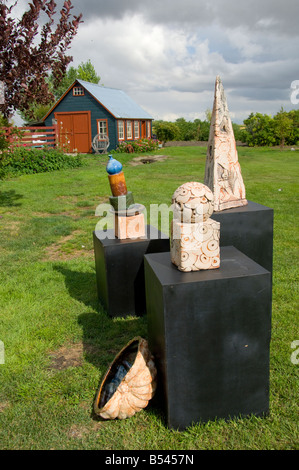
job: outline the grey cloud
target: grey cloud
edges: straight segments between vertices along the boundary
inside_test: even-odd
[[[297,25],[299,9],[299,0],[237,0],[209,0],[186,0],[182,3],[175,0],[154,0],[147,2],[140,0],[88,0],[82,3],[76,2],[76,12],[83,11],[85,25],[72,54],[78,62],[86,59],[87,50],[92,62],[96,65],[105,85],[123,89],[156,117],[171,116],[193,116],[212,107],[215,77],[220,74],[228,97],[229,107],[241,121],[251,112],[276,113],[282,104],[286,109],[290,103],[289,90],[292,81],[299,78],[298,38],[299,30]],[[92,39],[95,48],[87,49]]]
[[[127,15],[142,14],[147,20],[157,24],[172,24],[187,26],[191,28],[211,25],[215,23],[225,27],[234,28],[238,26],[244,26],[250,28],[252,32],[259,31],[267,32],[272,31],[286,35],[293,35],[298,36],[298,21],[299,7],[298,0],[247,0],[225,0],[183,0],[153,0],[149,2],[144,0],[88,0],[81,3],[74,1],[74,12],[82,12],[86,21],[96,17],[103,19],[108,18],[120,19]],[[116,33],[111,30],[111,34]]]

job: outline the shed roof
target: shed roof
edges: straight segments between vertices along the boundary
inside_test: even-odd
[[[126,93],[119,89],[108,88],[103,86],[88,82],[77,78],[57,102],[54,105],[43,119],[44,120],[54,110],[57,105],[72,88],[77,83],[83,87],[102,105],[116,118],[131,119],[152,119],[154,118],[150,115],[131,99]]]
[[[150,115],[131,99],[126,93],[119,89],[108,88],[103,86],[77,79],[77,82],[82,86],[111,113],[114,117],[119,118],[134,119],[154,119]]]

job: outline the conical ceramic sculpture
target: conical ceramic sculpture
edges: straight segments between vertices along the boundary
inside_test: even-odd
[[[234,134],[223,86],[220,77],[216,77],[214,100],[207,151],[204,183],[210,188],[214,195],[214,211],[216,212],[235,207],[247,205],[247,201],[245,195],[245,189],[238,160],[238,156]]]

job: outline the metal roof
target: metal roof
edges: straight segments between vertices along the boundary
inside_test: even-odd
[[[138,105],[124,92],[122,90],[110,88],[77,79],[76,81],[83,87],[98,101],[116,118],[133,119],[153,119],[153,117],[151,116]]]

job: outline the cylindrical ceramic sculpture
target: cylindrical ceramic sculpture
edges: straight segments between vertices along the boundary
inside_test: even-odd
[[[220,251],[219,247],[220,223],[215,221],[210,218],[213,212],[213,194],[209,188],[202,183],[194,182],[189,182],[180,186],[175,192],[172,197],[173,211],[173,218],[171,226],[171,257],[172,263],[176,265],[180,271],[186,272],[218,268],[220,265]]]
[[[132,416],[137,412],[146,407],[156,391],[156,377],[157,373],[153,358],[148,348],[148,344],[146,340],[140,337],[136,337],[129,342],[117,355],[108,369],[96,395],[94,406],[95,413],[105,419],[124,419]]]
[[[106,167],[106,172],[107,170],[110,185],[112,193],[112,195],[116,197],[126,195],[127,193],[127,189],[124,174],[122,170],[122,165],[118,160],[114,159],[112,155],[109,155],[109,160]]]
[[[111,155],[109,155],[109,159],[106,168],[112,194],[109,198],[109,200],[114,212],[114,222],[115,236],[120,239],[144,237],[145,233],[145,224],[143,211],[145,208],[140,204],[134,204],[134,198],[132,192],[127,190],[127,188],[124,173],[122,170],[122,164]]]

